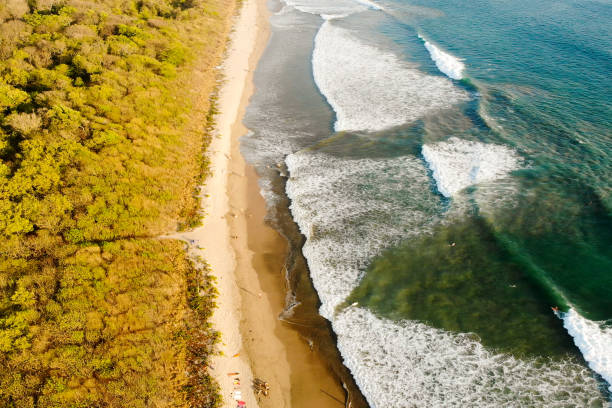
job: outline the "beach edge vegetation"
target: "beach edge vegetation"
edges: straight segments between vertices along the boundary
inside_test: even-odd
[[[203,153],[209,142],[217,74],[215,68],[222,59],[237,2],[233,0],[63,0],[6,0],[0,6],[0,405],[10,407],[119,407],[184,406],[215,407],[221,404],[218,387],[208,372],[208,361],[220,336],[207,322],[213,310],[216,292],[206,264],[189,259],[185,244],[162,236],[196,224],[199,218],[198,186],[209,171]]]

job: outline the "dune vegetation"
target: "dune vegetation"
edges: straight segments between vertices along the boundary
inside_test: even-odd
[[[206,323],[214,304],[215,291],[207,271],[188,258],[183,243],[161,237],[199,222],[196,188],[208,170],[202,153],[207,147],[214,105],[211,97],[218,79],[215,68],[220,63],[236,4],[235,0],[5,0],[0,7],[0,407],[137,407],[186,406],[213,407],[221,404],[216,387],[206,367],[218,336]]]

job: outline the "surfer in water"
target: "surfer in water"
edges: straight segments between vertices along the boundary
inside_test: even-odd
[[[561,317],[560,314],[560,312],[559,307],[555,306],[551,307],[551,308],[553,312],[557,317]]]

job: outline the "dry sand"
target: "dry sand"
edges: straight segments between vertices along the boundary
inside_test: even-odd
[[[248,407],[343,407],[345,396],[339,381],[335,378],[316,352],[312,352],[305,341],[293,330],[285,326],[278,318],[283,307],[286,290],[282,270],[288,244],[279,234],[264,223],[265,203],[259,192],[255,171],[245,163],[239,151],[239,137],[247,132],[241,122],[249,98],[253,91],[252,79],[254,68],[265,47],[269,33],[265,0],[245,0],[240,14],[236,19],[229,49],[223,68],[225,82],[219,94],[216,133],[209,150],[212,174],[201,191],[202,208],[205,214],[203,227],[179,235],[189,241],[192,254],[201,256],[209,263],[212,274],[217,277],[218,307],[212,319],[213,326],[222,334],[221,355],[212,359],[212,373],[219,383],[226,407],[237,407],[233,395],[237,389]],[[250,386],[255,375],[269,382],[271,389],[269,397],[257,397]],[[235,378],[239,378],[239,386],[233,383]]]

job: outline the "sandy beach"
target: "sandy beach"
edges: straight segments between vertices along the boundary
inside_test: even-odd
[[[283,310],[286,288],[282,270],[287,251],[287,243],[277,232],[264,223],[265,203],[260,194],[255,170],[246,164],[239,151],[239,138],[247,132],[241,121],[253,89],[252,76],[258,60],[265,48],[269,34],[267,18],[268,14],[264,0],[247,0],[235,20],[227,55],[222,67],[224,83],[219,93],[215,134],[209,150],[212,174],[201,189],[201,203],[205,216],[203,226],[180,235],[190,243],[192,255],[200,256],[208,262],[213,275],[217,278],[218,305],[211,322],[222,335],[221,354],[212,360],[212,373],[219,383],[225,407],[235,407],[237,398],[246,402],[248,407],[339,407],[344,405],[345,393],[339,381],[333,376],[325,363],[294,330],[282,324],[278,316]],[[255,395],[251,385],[254,378],[260,378],[270,383],[270,392],[268,397]]]

